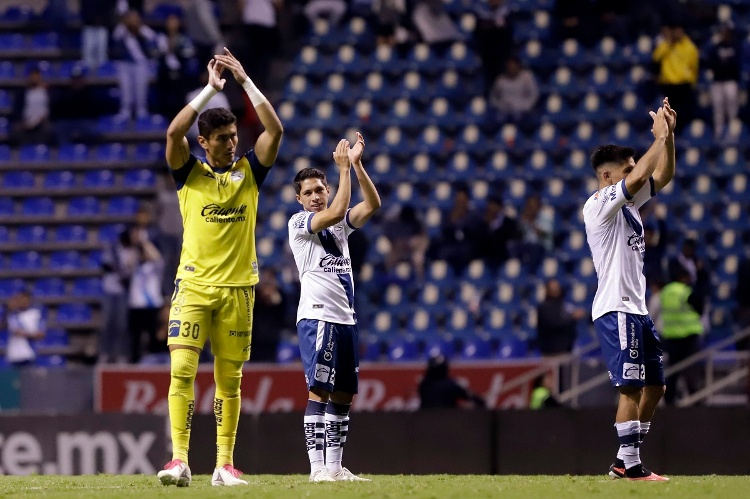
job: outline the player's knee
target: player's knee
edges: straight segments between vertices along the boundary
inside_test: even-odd
[[[242,376],[242,367],[243,363],[239,361],[230,361],[225,359],[215,358],[214,376],[217,391],[223,394],[226,398],[239,397],[240,393],[240,388]]]
[[[190,349],[176,349],[171,352],[171,362],[170,373],[174,383],[181,385],[189,385],[193,383],[197,374],[198,362],[198,354]]]
[[[618,388],[620,395],[630,398],[637,398],[641,396],[643,389],[642,387],[626,386],[621,386]]]

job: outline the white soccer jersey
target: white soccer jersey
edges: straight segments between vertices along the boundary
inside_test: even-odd
[[[322,321],[351,325],[356,323],[353,300],[354,294],[354,286],[348,242],[348,236],[356,229],[349,221],[349,210],[345,216],[345,220],[318,233],[312,233],[311,224],[314,212],[302,211],[292,216],[288,224],[289,242],[298,269],[301,286],[301,294],[297,315],[297,322],[303,319],[316,319]]]
[[[616,311],[644,315],[648,314],[645,299],[646,284],[643,269],[645,246],[643,225],[638,209],[656,194],[652,177],[647,184],[632,197],[627,193],[624,179],[616,184],[603,188],[592,195],[584,205],[583,214],[587,237],[598,279],[598,288],[592,305],[592,319],[596,319],[607,313]]]

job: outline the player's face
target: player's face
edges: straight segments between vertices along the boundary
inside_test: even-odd
[[[300,194],[297,195],[297,199],[306,211],[313,212],[319,212],[327,208],[330,191],[328,186],[324,184],[322,180],[317,178],[308,178],[301,182]]]
[[[236,124],[229,124],[212,131],[208,140],[202,137],[199,138],[200,145],[204,148],[213,167],[222,168],[229,166],[234,160],[238,140]]]
[[[611,185],[618,183],[621,180],[627,177],[630,172],[632,172],[636,164],[632,156],[627,162],[622,165],[617,167],[610,170],[610,175]]]

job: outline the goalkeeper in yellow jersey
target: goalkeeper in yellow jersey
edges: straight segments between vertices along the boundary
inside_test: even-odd
[[[225,48],[225,54],[217,55],[208,63],[209,83],[198,96],[179,112],[167,129],[166,158],[177,188],[184,229],[184,239],[169,318],[168,338],[171,360],[171,378],[168,401],[173,449],[172,459],[157,475],[163,485],[187,486],[191,483],[188,455],[191,421],[195,406],[194,385],[200,352],[209,338],[214,359],[214,373],[216,391],[214,405],[217,428],[217,460],[211,483],[216,486],[247,485],[233,464],[233,453],[241,405],[240,390],[243,363],[250,357],[254,288],[259,279],[255,245],[255,234],[259,189],[276,158],[284,129],[272,106],[247,75],[239,61]],[[249,152],[237,157],[237,119],[228,109],[218,108],[202,111],[208,101],[226,85],[223,70],[229,70],[248,95],[265,129]],[[185,134],[197,117],[199,130],[198,142],[205,152],[205,157],[192,156]]]

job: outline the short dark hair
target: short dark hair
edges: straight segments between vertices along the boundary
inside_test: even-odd
[[[227,125],[233,124],[237,122],[237,118],[232,112],[225,108],[211,108],[200,114],[198,121],[199,135],[207,139],[209,139],[212,132],[217,129]]]
[[[635,150],[631,147],[609,144],[597,148],[591,156],[591,161],[594,171],[597,171],[600,166],[607,163],[622,163],[627,162],[630,158],[635,156]]]
[[[314,178],[322,180],[322,183],[326,186],[328,185],[326,176],[324,172],[316,168],[304,168],[298,172],[294,179],[294,183],[296,194],[300,195],[301,189],[301,183],[305,180],[310,178]]]

